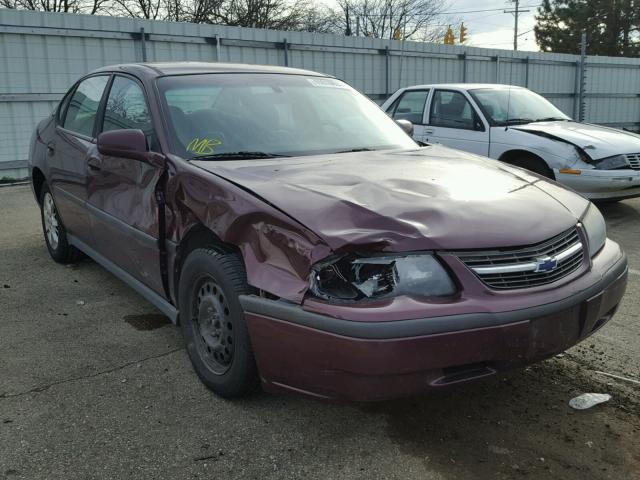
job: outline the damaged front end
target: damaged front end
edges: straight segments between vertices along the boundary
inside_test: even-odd
[[[575,159],[592,166],[595,170],[614,170],[632,168],[627,155],[623,154],[608,155],[607,153],[614,153],[609,149],[603,148],[601,143],[595,141],[591,142],[588,138],[581,141],[572,131],[551,128],[540,126],[527,126],[512,127],[513,129],[563,144],[574,149],[575,153]],[[599,127],[609,135],[611,135],[610,129],[606,129]],[[592,129],[595,127],[588,124],[584,126]],[[574,134],[567,139],[564,135],[570,135]],[[640,144],[635,147],[640,149]],[[570,171],[566,173],[574,173]]]
[[[432,298],[452,297],[458,290],[454,281],[447,271],[434,255],[422,253],[389,255],[390,254],[368,255],[350,253],[330,258],[317,264],[311,270],[309,292],[319,298],[334,301],[355,301],[380,299],[403,295]]]

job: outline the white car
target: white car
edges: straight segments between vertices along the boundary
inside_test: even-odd
[[[619,200],[640,196],[640,135],[607,127],[575,122],[543,97],[525,88],[507,85],[487,84],[438,84],[414,86],[398,90],[381,107],[395,120],[407,120],[413,123],[413,136],[415,140],[426,143],[440,143],[450,147],[486,156],[528,169],[566,185],[592,200]]]

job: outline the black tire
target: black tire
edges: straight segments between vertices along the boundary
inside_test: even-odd
[[[186,348],[196,373],[203,383],[211,390],[222,397],[231,398],[243,396],[255,390],[259,384],[258,375],[250,339],[239,298],[240,294],[249,293],[245,269],[240,257],[236,254],[220,252],[212,248],[201,248],[193,251],[187,256],[182,267],[179,282],[179,299],[180,321]]]
[[[530,154],[524,154],[514,157],[506,162],[510,164],[533,172],[550,179],[555,180],[555,176],[553,172],[545,162],[537,156]]]
[[[53,197],[47,184],[43,183],[40,194],[41,221],[45,240],[50,256],[57,262],[63,264],[73,263],[78,260],[80,253],[76,248],[69,244],[66,230],[58,212]]]

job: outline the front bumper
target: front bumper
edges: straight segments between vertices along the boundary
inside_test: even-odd
[[[581,170],[580,175],[572,174],[560,173],[558,169],[554,169],[555,177],[558,182],[571,188],[587,198],[594,200],[619,200],[636,197],[640,196],[640,170],[627,169],[609,170]]]
[[[472,380],[545,358],[565,350],[593,333],[612,317],[626,289],[627,259],[622,253],[615,259],[599,259],[588,274],[598,279],[576,294],[569,284],[555,289],[565,291],[566,296],[554,302],[506,311],[491,311],[386,321],[377,319],[354,321],[309,311],[293,304],[251,296],[242,296],[241,300],[258,366],[265,388],[271,391],[292,391],[323,398],[336,398],[352,400],[375,400],[412,395],[429,389]],[[607,251],[614,252],[611,244]]]

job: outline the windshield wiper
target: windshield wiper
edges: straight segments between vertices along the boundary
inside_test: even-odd
[[[343,150],[335,152],[333,153],[344,153],[359,152],[374,151],[377,149],[371,148],[364,147],[360,148],[356,148]]]
[[[507,120],[500,123],[500,125],[504,125],[502,126],[509,125],[525,124],[529,123],[534,122],[534,120],[529,118],[511,118]]]
[[[273,158],[288,157],[288,155],[279,154],[256,151],[240,151],[236,152],[228,152],[195,156],[190,158],[189,160],[231,160],[254,159]]]
[[[548,117],[536,119],[535,122],[554,121],[569,121],[571,120],[564,117],[559,117],[555,116],[557,117]]]

